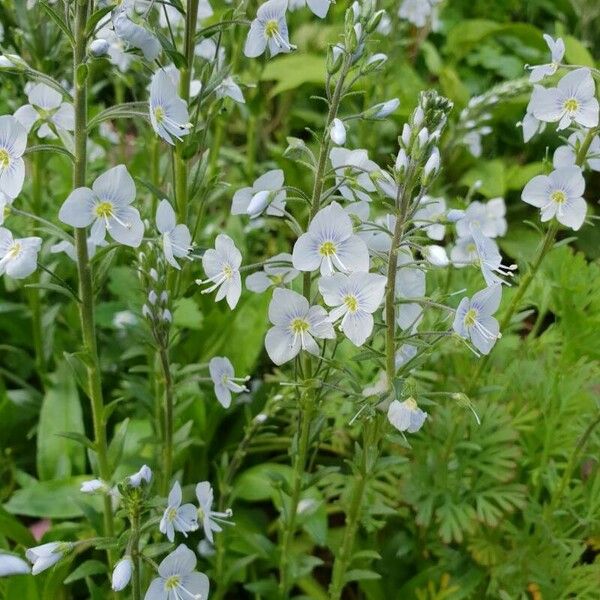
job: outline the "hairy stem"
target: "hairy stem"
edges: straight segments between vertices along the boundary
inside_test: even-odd
[[[87,356],[87,372],[88,392],[91,402],[94,433],[94,441],[100,478],[108,482],[112,475],[108,459],[107,442],[100,366],[97,348],[94,315],[94,299],[92,277],[87,248],[87,233],[85,228],[76,228],[75,235],[80,304],[78,304],[84,350]],[[87,109],[87,67],[85,63],[86,42],[85,31],[88,12],[88,1],[78,0],[75,15],[74,80],[74,107],[75,113],[73,189],[86,185]],[[111,499],[107,494],[104,499],[104,535],[114,536],[114,525]],[[113,564],[113,551],[108,549],[109,562]]]
[[[283,528],[279,569],[279,591],[282,598],[286,599],[290,586],[289,562],[290,558],[290,547],[295,532],[297,512],[308,455],[310,436],[310,427],[315,408],[316,401],[314,388],[310,387],[303,393],[300,409],[300,428],[298,436],[298,449],[294,460],[292,480],[292,493],[286,517],[282,524]],[[346,77],[350,63],[350,57],[346,55],[336,83],[330,104],[320,147],[312,193],[309,215],[309,224],[319,210],[324,184],[324,175],[329,152],[329,130],[332,122],[338,114]],[[303,294],[311,303],[311,277],[308,271],[303,278]],[[304,374],[306,378],[310,378],[312,370],[311,357],[306,355],[304,363]]]
[[[141,600],[142,596],[141,583],[141,565],[139,544],[140,536],[140,516],[138,507],[137,506],[130,518],[131,524],[130,553],[133,566],[132,581],[132,600]]]
[[[168,493],[173,467],[173,422],[174,402],[173,383],[170,369],[170,365],[167,348],[161,346],[159,350],[160,361],[163,375],[164,387],[164,393],[163,416],[164,421],[163,459],[163,467],[161,492],[164,496]]]

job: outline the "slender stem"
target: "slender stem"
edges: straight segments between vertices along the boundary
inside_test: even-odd
[[[185,65],[180,68],[180,96],[188,105],[190,97],[190,87],[194,55],[194,39],[196,28],[199,0],[188,0],[187,5],[185,24],[184,43],[184,47]],[[177,205],[177,210],[180,221],[186,222],[187,218],[188,204],[188,164],[187,159],[182,155],[185,147],[185,142],[177,142],[175,152],[175,194]]]
[[[555,218],[550,225],[540,245],[532,263],[529,269],[520,281],[516,292],[509,306],[500,321],[500,331],[504,331],[509,326],[514,314],[518,309],[524,296],[532,283],[544,259],[553,247],[559,228],[559,223]],[[594,137],[599,130],[595,128],[589,130],[580,147],[576,155],[576,165],[581,167],[585,162],[589,149]],[[480,360],[478,367],[471,380],[470,389],[474,389],[480,377],[486,368],[489,361],[490,353]]]
[[[132,583],[132,600],[141,600],[142,596],[141,585],[141,565],[139,545],[140,533],[140,516],[137,506],[130,518],[131,522],[131,530],[130,547],[131,559],[133,564]]]
[[[99,475],[105,481],[109,481],[112,475],[108,459],[107,443],[100,367],[97,348],[94,315],[94,300],[92,274],[87,249],[87,233],[85,228],[76,228],[75,235],[80,304],[78,304],[82,335],[83,346],[88,358],[87,365],[88,392],[90,397],[94,432],[94,437]],[[75,115],[73,188],[85,186],[86,180],[87,106],[87,77],[85,61],[86,44],[85,31],[88,12],[88,0],[78,0],[75,12],[74,82],[74,105]],[[114,526],[111,500],[109,496],[104,497],[104,534],[109,537],[114,535]],[[113,564],[113,550],[108,550],[109,563]]]
[[[46,362],[44,350],[42,320],[42,312],[40,290],[36,288],[32,288],[28,290],[28,298],[30,307],[32,323],[32,334],[36,363],[36,368],[42,382],[46,371]],[[40,154],[37,153],[32,156],[32,212],[37,215],[42,214],[42,187],[43,165]],[[36,270],[32,277],[33,283],[39,283],[40,279],[39,274]]]
[[[351,562],[354,543],[360,519],[361,510],[369,472],[369,456],[372,451],[378,454],[377,442],[375,438],[378,437],[376,424],[372,421],[366,421],[363,432],[363,446],[361,450],[359,467],[354,479],[349,509],[346,515],[345,528],[340,549],[335,558],[329,593],[330,600],[339,600],[344,589],[346,572]]]
[[[300,413],[300,420],[297,451],[294,460],[292,479],[292,492],[288,511],[284,510],[287,514],[284,522],[279,570],[280,574],[279,589],[282,598],[286,598],[289,590],[290,582],[289,564],[291,543],[295,529],[297,512],[310,443],[310,428],[315,406],[314,390],[307,390],[301,402]]]
[[[310,427],[316,404],[315,391],[311,386],[302,396],[300,410],[300,427],[297,453],[294,460],[292,480],[292,493],[286,518],[282,524],[283,528],[279,569],[279,591],[282,599],[286,599],[288,594],[290,585],[289,563],[290,557],[290,548],[295,530],[297,513],[309,448],[310,434]],[[342,96],[345,80],[350,64],[350,56],[345,56],[330,105],[322,138],[314,181],[309,214],[309,222],[313,219],[320,207],[324,183],[324,175],[329,152],[329,130],[332,122],[337,116]],[[311,280],[310,273],[306,272],[303,279],[303,293],[310,304],[311,298]],[[304,366],[304,374],[306,378],[310,378],[312,370],[311,357],[306,355]]]
[[[163,454],[162,493],[166,496],[170,483],[173,466],[173,416],[174,404],[173,383],[170,368],[170,364],[167,350],[163,345],[159,350],[160,361],[163,374],[164,386],[164,403],[163,407],[164,415],[164,427]]]

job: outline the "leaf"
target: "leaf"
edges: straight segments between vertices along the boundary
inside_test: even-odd
[[[264,463],[250,468],[243,472],[236,481],[233,491],[233,497],[248,501],[262,501],[270,499],[275,491],[273,484],[273,476],[279,476],[289,481],[291,477],[292,470],[290,466],[274,463]]]
[[[380,579],[381,575],[373,571],[368,570],[364,569],[351,569],[345,573],[344,578],[344,582],[358,581],[365,580],[373,580]]]
[[[80,565],[64,580],[64,584],[69,584],[92,575],[96,575],[107,572],[107,566],[103,563],[97,560],[87,560]]]
[[[573,65],[577,65],[595,68],[595,62],[593,57],[587,48],[578,40],[572,36],[566,35],[562,38],[565,44],[565,56],[566,62]]]
[[[88,377],[86,360],[89,358],[87,352],[82,352],[70,353],[64,352],[63,355],[66,362],[71,369],[74,376],[77,382],[88,398],[90,398]]]
[[[324,57],[312,54],[306,54],[290,54],[270,61],[262,73],[261,80],[272,80],[276,81],[275,87],[270,91],[270,95],[273,96],[289,90],[295,89],[306,83],[319,84],[324,84],[325,78],[325,62]]]
[[[54,9],[49,6],[45,0],[40,0],[38,3],[63,32],[67,37],[71,45],[75,47],[75,39],[73,35],[68,26],[62,18]]]
[[[85,454],[83,448],[79,445],[57,434],[68,432],[85,435],[82,412],[76,385],[71,370],[63,360],[59,366],[56,372],[49,376],[49,383],[42,404],[37,435],[37,466],[38,474],[41,480],[61,479],[84,471],[85,463]]]
[[[80,486],[84,481],[89,480],[89,476],[81,476],[59,481],[32,482],[25,487],[16,491],[4,506],[8,513],[40,518],[61,519],[77,518],[83,516],[84,512],[76,500],[81,498]],[[102,499],[98,497],[89,497],[84,500],[93,504],[100,510]]]
[[[0,531],[2,535],[17,543],[27,547],[35,545],[36,541],[29,529],[16,519],[9,513],[0,506]]]
[[[108,451],[108,456],[109,464],[114,471],[121,460],[129,423],[129,419],[127,418],[117,425],[114,435],[110,443]]]
[[[446,66],[441,71],[439,75],[440,83],[443,93],[457,104],[460,106],[465,106],[469,100],[470,95],[469,91],[461,81],[456,71],[450,67]]]
[[[180,327],[194,330],[198,330],[202,328],[203,316],[195,301],[191,298],[182,298],[176,301],[173,316],[173,320],[174,324]]]
[[[488,198],[492,198],[505,195],[506,189],[506,179],[504,163],[500,160],[496,159],[487,162],[483,161],[468,171],[462,178],[460,182],[462,185],[471,186],[477,181],[481,181],[481,186],[478,191]]]

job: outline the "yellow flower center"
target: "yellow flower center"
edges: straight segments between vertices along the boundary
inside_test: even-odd
[[[310,324],[304,319],[300,318],[296,318],[292,320],[290,327],[295,334],[300,334],[309,330]]]
[[[223,269],[223,274],[227,280],[231,278],[233,274],[233,270],[230,265],[225,265]]]
[[[405,402],[405,405],[411,410],[415,410],[419,407],[418,406],[414,398],[413,397],[409,397]]]
[[[569,112],[576,112],[579,108],[579,104],[578,100],[574,98],[569,98],[571,99],[567,99],[564,103],[564,109]]]
[[[566,194],[562,191],[557,190],[551,194],[551,200],[554,202],[558,204],[563,204],[566,200]]]
[[[14,242],[10,248],[7,253],[8,258],[16,258],[20,253],[22,248],[20,243],[16,242]]]
[[[344,299],[344,303],[345,303],[349,311],[353,313],[357,311],[359,306],[358,301],[356,297],[351,295],[347,295]]]
[[[159,106],[154,109],[154,114],[155,118],[158,123],[162,123],[165,117],[165,112],[163,108],[164,107]]]
[[[167,512],[167,519],[172,522],[173,521],[176,519],[177,515],[177,509],[175,508],[170,508]]]
[[[475,309],[471,308],[472,309],[469,309],[465,315],[464,320],[464,325],[468,327],[472,327],[475,325],[478,313]]]
[[[7,150],[3,148],[0,148],[0,168],[4,169],[9,167],[10,163],[10,156]]]
[[[336,252],[336,247],[333,242],[329,241],[327,241],[320,245],[319,252],[322,256],[331,256],[335,254]]]
[[[275,35],[279,33],[279,28],[277,20],[272,19],[267,22],[265,26],[265,35],[270,38],[274,37]]]
[[[199,507],[197,511],[197,514],[199,518],[199,520],[203,521],[205,516],[205,513],[202,507]]]
[[[178,588],[180,584],[181,578],[179,575],[172,575],[165,580],[165,585],[164,583],[165,590],[172,590]]]
[[[97,204],[95,208],[95,212],[98,217],[103,218],[113,217],[113,204],[107,201],[104,201]]]

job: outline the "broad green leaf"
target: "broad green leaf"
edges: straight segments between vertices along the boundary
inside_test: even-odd
[[[481,186],[478,191],[488,198],[492,198],[505,195],[506,189],[506,173],[504,164],[501,160],[498,159],[485,162],[481,162],[467,172],[462,178],[460,183],[467,186],[471,186],[477,181],[481,181]]]
[[[97,560],[87,560],[80,565],[64,580],[64,584],[69,584],[92,575],[96,575],[107,572],[107,565]]]
[[[270,499],[275,491],[273,484],[273,476],[283,477],[289,481],[291,478],[292,468],[286,465],[274,463],[264,463],[250,468],[243,472],[234,484],[233,497],[248,501],[262,501]]]
[[[23,488],[16,491],[4,506],[9,513],[40,518],[63,519],[76,518],[84,515],[80,505],[82,501],[90,502],[100,509],[101,505],[101,498],[97,497],[83,498],[80,489],[82,483],[90,478],[90,476],[81,476],[68,479],[39,482],[33,482]]]
[[[83,472],[85,467],[85,453],[81,445],[58,435],[62,433],[72,433],[85,435],[82,412],[76,384],[71,370],[65,362],[61,362],[57,371],[49,376],[49,383],[42,404],[37,435],[37,467],[40,480],[62,479]]]
[[[562,38],[565,44],[565,58],[567,63],[573,65],[577,65],[589,67],[595,67],[595,62],[593,57],[587,48],[578,40],[572,36],[567,35]]]
[[[203,316],[198,306],[193,298],[182,298],[176,301],[173,316],[174,324],[180,327],[197,330],[202,328]]]
[[[261,81],[275,80],[276,84],[270,93],[273,96],[285,91],[295,89],[306,83],[319,84],[323,84],[325,80],[325,61],[323,56],[304,54],[292,54],[279,57],[272,60],[268,63],[262,74]]]

